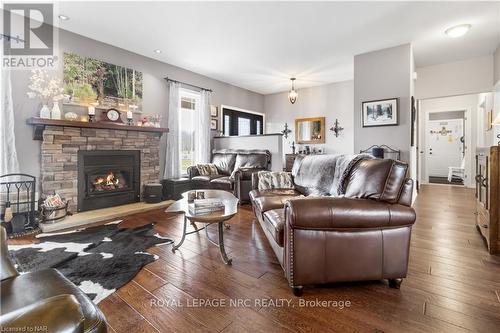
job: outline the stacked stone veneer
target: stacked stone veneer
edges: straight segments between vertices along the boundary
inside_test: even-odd
[[[69,207],[72,212],[77,212],[78,180],[78,174],[77,167],[79,150],[141,150],[141,193],[144,184],[158,182],[160,173],[159,150],[161,133],[106,129],[101,129],[51,126],[46,126],[43,135],[43,140],[41,146],[41,189],[44,196],[51,195],[57,193],[70,201]]]

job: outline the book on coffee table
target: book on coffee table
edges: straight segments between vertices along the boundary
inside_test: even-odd
[[[222,211],[226,208],[225,207],[222,201],[218,199],[214,198],[209,198],[211,199],[195,199],[193,203],[189,204],[189,211],[191,214],[198,215],[203,215],[218,211]]]
[[[194,204],[190,204],[189,207],[189,212],[194,215],[204,215],[219,211],[224,211],[225,207],[224,205],[220,206],[206,207],[195,207]]]

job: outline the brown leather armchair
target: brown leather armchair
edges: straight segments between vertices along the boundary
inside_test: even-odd
[[[407,167],[405,163],[389,160],[366,159],[359,162],[352,167],[346,180],[345,193],[344,197],[304,197],[299,195],[307,195],[307,189],[296,183],[296,189],[253,190],[250,194],[254,212],[282,266],[286,277],[295,294],[301,295],[303,286],[337,282],[388,279],[391,287],[398,289],[407,272],[411,227],[417,217],[411,207],[413,184],[411,179],[406,178]]]
[[[1,277],[0,288],[1,292],[0,323],[2,330],[17,331],[24,328],[28,331],[61,332],[68,333],[84,332],[101,333],[107,332],[106,322],[103,314],[83,292],[55,269],[50,269],[19,275],[10,259],[7,247],[7,240],[5,228],[0,227],[0,263]]]

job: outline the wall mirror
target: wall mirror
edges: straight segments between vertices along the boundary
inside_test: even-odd
[[[325,143],[325,117],[317,117],[313,118],[299,118],[295,120],[296,140],[297,144],[321,144]]]

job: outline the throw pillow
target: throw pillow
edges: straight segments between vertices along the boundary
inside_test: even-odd
[[[196,165],[199,175],[205,176],[216,175],[218,174],[218,171],[215,165],[210,163],[206,164],[198,164]]]
[[[283,189],[294,189],[294,186],[291,174],[292,173],[284,172],[258,171],[258,190]]]

